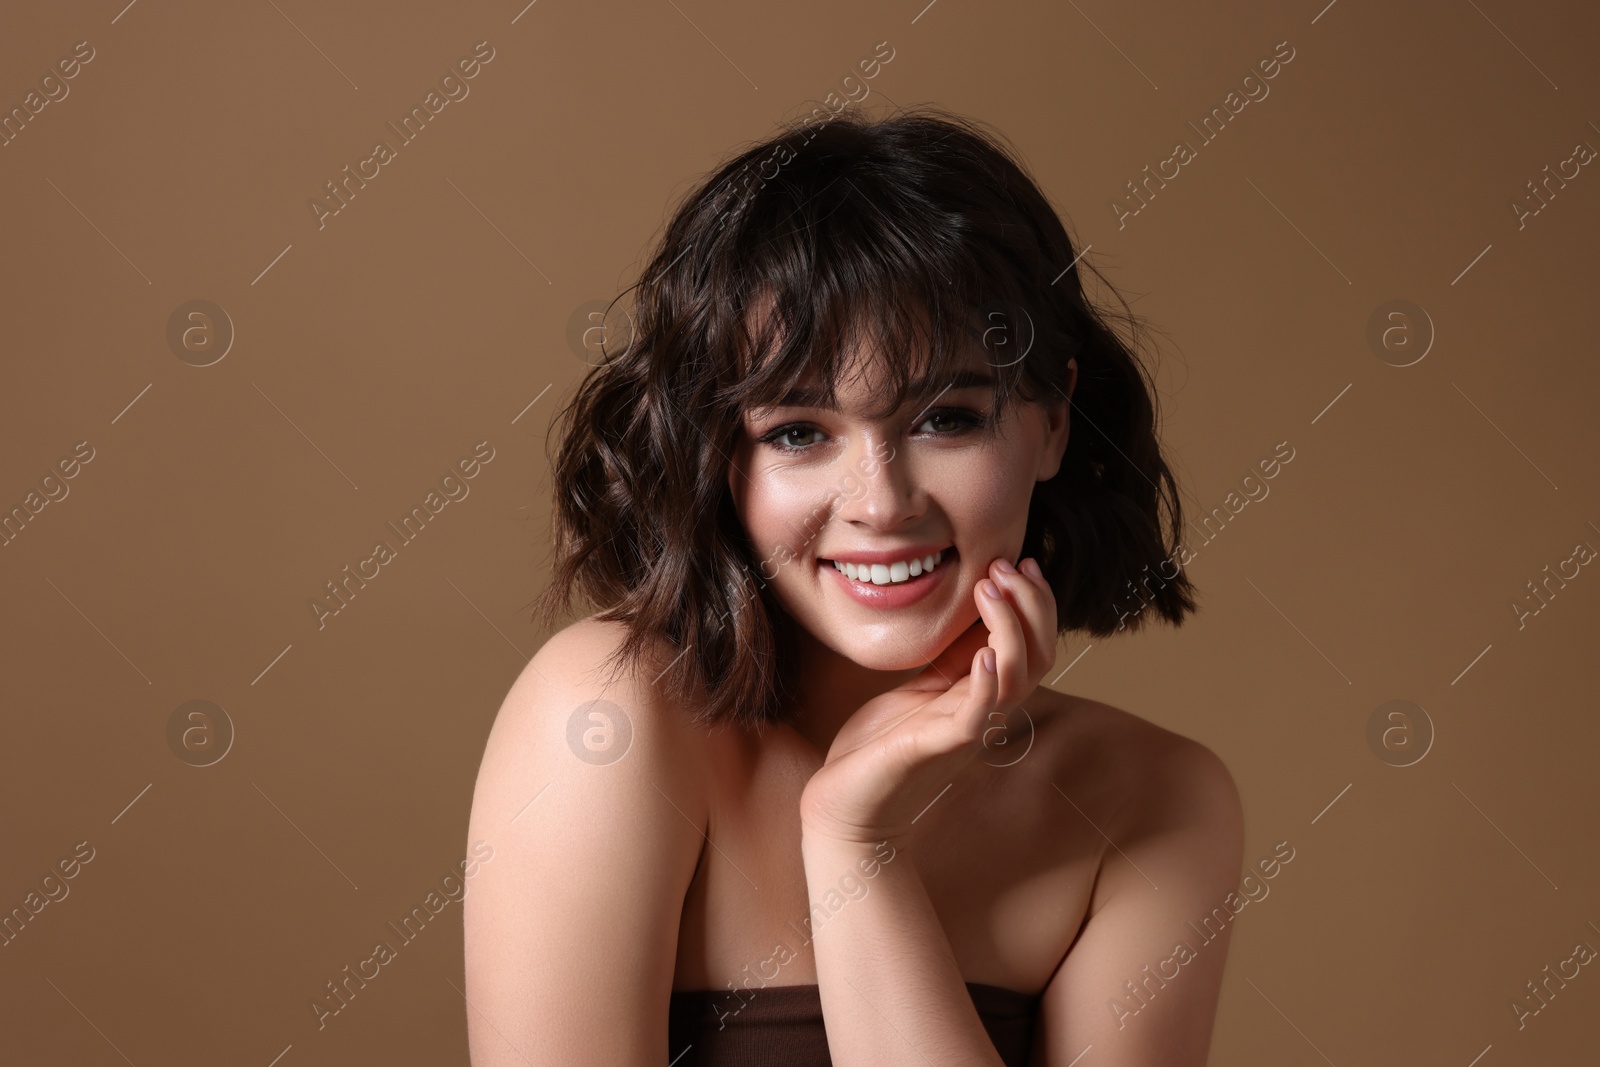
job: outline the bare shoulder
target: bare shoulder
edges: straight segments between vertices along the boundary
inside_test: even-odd
[[[660,649],[652,649],[637,663],[614,659],[626,634],[622,625],[590,617],[574,622],[551,636],[521,671],[504,698],[486,743],[475,792],[473,820],[504,825],[517,818],[537,788],[549,786],[553,808],[563,806],[562,794],[572,802],[628,806],[627,797],[666,797],[696,825],[703,825],[706,804],[701,783],[705,746],[685,709],[673,705],[654,685]],[[654,820],[672,808],[652,805]]]
[[[1040,709],[1041,729],[1055,774],[1090,794],[1109,821],[1126,835],[1157,833],[1182,825],[1223,845],[1242,835],[1242,809],[1236,784],[1225,762],[1207,745],[1128,711],[1100,701],[1041,688],[1035,700]]]
[[[494,847],[464,902],[465,959],[472,1063],[497,1067],[529,1062],[643,1063],[666,1043],[668,1005],[683,900],[701,854],[707,803],[699,769],[700,750],[686,714],[657,693],[650,662],[609,664],[624,635],[620,625],[588,618],[552,635],[510,686],[489,735],[474,790],[468,838]],[[617,981],[594,961],[628,959],[628,981]]]
[[[1046,987],[1041,1012],[1038,1062],[1072,1063],[1085,1045],[1114,1049],[1117,1063],[1155,1063],[1201,1067],[1209,1047],[1232,925],[1213,919],[1238,884],[1243,860],[1243,822],[1238,790],[1224,761],[1205,744],[1103,702],[1061,694],[1041,701],[1041,709],[1052,708],[1057,729],[1048,749],[1059,757],[1058,778],[1084,813],[1096,820],[1096,839],[1106,843],[1098,854],[1082,925]],[[1195,921],[1207,927],[1197,940]]]
[[[651,691],[644,676],[647,665],[627,667],[619,673],[611,670],[611,661],[623,642],[626,632],[623,623],[601,620],[592,615],[571,623],[550,636],[530,660],[514,683],[508,697],[516,697],[541,685],[563,689],[574,688],[597,691],[615,691],[617,695],[648,697]]]
[[[551,636],[526,665],[506,695],[491,732],[485,759],[498,747],[538,743],[593,767],[622,762],[636,747],[645,762],[681,767],[699,750],[686,712],[665,700],[653,683],[664,651],[654,647],[636,664],[614,660],[626,634],[623,624],[589,617],[573,622]]]

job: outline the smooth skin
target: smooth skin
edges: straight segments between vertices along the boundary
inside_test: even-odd
[[[729,472],[737,508],[759,552],[776,547],[801,512],[868,454],[896,457],[863,478],[867,490],[833,502],[816,539],[772,580],[773,591],[806,629],[804,686],[793,723],[761,732],[696,729],[649,684],[670,655],[607,684],[600,666],[622,634],[619,625],[585,618],[550,638],[510,689],[491,733],[478,778],[468,836],[496,847],[465,898],[467,1011],[473,1064],[663,1064],[683,1050],[667,1048],[667,1008],[671,991],[771,985],[818,984],[836,1067],[1000,1064],[963,984],[983,982],[1043,996],[1032,1067],[1067,1067],[1086,1051],[1103,1067],[1198,1067],[1205,1064],[1232,924],[1207,943],[1192,930],[1236,888],[1242,867],[1242,811],[1229,771],[1206,747],[1115,708],[1041,686],[1056,659],[1056,605],[1033,560],[1014,567],[1032,483],[1054,474],[1066,443],[1068,406],[1023,405],[991,434],[923,432],[938,417],[911,410],[877,421],[862,414],[873,387],[865,376],[840,391],[841,408],[754,412]],[[814,564],[832,551],[948,540],[959,549],[942,590],[896,615],[850,602]],[[573,712],[599,698],[609,726],[624,718],[633,733],[621,759],[580,758],[568,742]],[[758,439],[799,418],[824,441],[781,455]],[[986,388],[939,400],[981,408]],[[1195,950],[1180,966],[1171,960],[1180,941]]]

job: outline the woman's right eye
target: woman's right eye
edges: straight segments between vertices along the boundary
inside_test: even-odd
[[[759,438],[761,443],[766,444],[782,452],[797,452],[805,450],[809,446],[805,444],[796,444],[790,435],[814,434],[818,432],[815,427],[800,423],[792,423],[778,427]]]

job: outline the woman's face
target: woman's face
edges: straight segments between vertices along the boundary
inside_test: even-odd
[[[926,408],[910,403],[892,417],[872,421],[864,413],[875,397],[876,365],[858,359],[837,387],[838,409],[817,407],[814,400],[746,412],[729,471],[734,505],[757,554],[759,573],[788,612],[823,645],[867,668],[892,672],[922,666],[979,619],[973,591],[998,556],[1018,563],[1033,487],[1058,471],[1069,431],[1066,399],[1051,407],[1019,402],[996,424],[984,348],[975,344],[968,354],[968,377],[956,380]]]

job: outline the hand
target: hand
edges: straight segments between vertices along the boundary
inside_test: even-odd
[[[978,754],[982,737],[996,716],[1003,720],[1036,688],[1055,660],[1057,621],[1055,597],[1031,558],[1019,571],[997,558],[972,591],[981,617],[916,677],[862,705],[840,730],[831,745],[824,764],[809,780],[800,801],[803,831],[808,835],[858,843],[905,839],[913,821]],[[1001,599],[984,593],[991,579]]]

